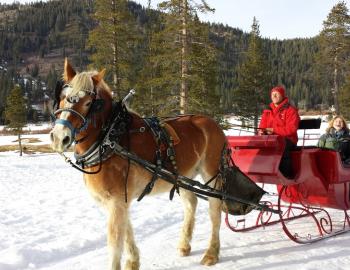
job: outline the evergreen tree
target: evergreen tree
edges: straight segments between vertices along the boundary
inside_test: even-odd
[[[250,34],[249,46],[243,63],[238,70],[238,86],[234,92],[234,102],[233,104],[234,112],[245,121],[249,121],[253,120],[254,127],[256,128],[258,124],[258,118],[261,113],[262,106],[266,106],[268,98],[268,90],[271,86],[271,81],[267,61],[264,55],[261,41],[258,21],[254,16],[252,27]]]
[[[341,110],[341,114],[347,119],[350,119],[350,79],[349,77],[346,81],[346,82],[341,88],[339,92],[339,106]]]
[[[211,45],[208,34],[209,30],[207,25],[201,24],[197,16],[195,16],[193,23],[196,26],[192,28],[193,34],[196,38],[194,42],[192,42],[191,54],[189,56],[189,62],[191,63],[191,67],[189,70],[188,83],[189,91],[187,105],[191,113],[200,113],[212,116],[213,117],[219,117],[223,114],[220,102],[219,90],[217,86],[218,78],[218,71],[217,51],[215,47]]]
[[[20,152],[20,156],[22,156],[22,152],[23,152],[22,148],[21,139],[22,128],[23,128],[26,122],[26,112],[25,101],[20,87],[17,84],[10,93],[8,97],[7,97],[5,110],[4,115],[5,113],[5,119],[9,122],[8,127],[12,129],[18,136],[19,148]]]
[[[157,111],[163,114],[174,113],[207,112],[205,108],[209,108],[208,99],[203,98],[207,93],[215,94],[215,78],[216,72],[211,73],[208,78],[206,71],[215,69],[215,51],[210,44],[208,30],[199,21],[197,17],[197,12],[207,12],[213,10],[202,0],[197,2],[190,0],[171,0],[161,2],[158,6],[162,12],[163,24],[159,30],[153,37],[153,42],[151,43],[152,53],[150,61],[154,69],[153,85],[159,91],[158,96],[164,96],[160,99],[161,104],[155,104]],[[218,101],[217,104],[211,104],[212,108],[220,105]]]
[[[345,76],[349,70],[350,44],[350,17],[348,13],[348,9],[345,2],[341,1],[333,7],[326,20],[323,24],[323,29],[320,34],[319,41],[320,51],[318,57],[318,62],[325,75],[324,78],[328,78],[332,86],[331,90],[333,94],[335,110],[338,114],[340,111],[339,106],[338,93],[345,81]],[[332,74],[331,78],[326,74]]]
[[[88,45],[93,51],[91,57],[94,67],[101,69],[106,67],[107,73],[107,77],[112,77],[112,88],[115,98],[120,99],[125,94],[126,90],[130,88],[131,66],[132,49],[135,45],[136,40],[135,25],[134,19],[127,8],[128,1],[124,0],[95,0],[95,9],[93,17],[97,23],[96,27],[90,31],[89,36]]]
[[[157,68],[157,64],[154,60],[155,55],[159,49],[155,43],[155,38],[156,32],[159,32],[162,26],[160,16],[155,12],[151,8],[151,0],[148,0],[148,5],[146,10],[147,20],[145,24],[145,34],[144,39],[142,43],[144,44],[142,68],[139,75],[139,79],[136,86],[138,98],[134,99],[131,106],[135,107],[138,112],[145,116],[152,116],[159,115],[159,108],[161,103],[158,103],[165,98],[160,95],[162,92],[160,87],[158,86],[156,78]]]
[[[50,62],[61,62],[59,53],[69,58],[81,71],[87,68],[89,53],[102,52],[95,47],[90,45],[91,50],[86,50],[88,32],[99,24],[98,20],[93,21],[90,16],[93,12],[94,0],[63,0],[29,4],[24,7],[20,4],[12,5],[0,5],[3,11],[0,30],[0,111],[3,111],[7,95],[19,78],[18,69],[25,70],[25,65],[29,65],[28,56],[50,55]],[[147,9],[131,1],[128,4],[128,11],[136,20],[139,34],[143,40],[135,46],[132,41],[124,46],[127,56],[123,59],[126,72],[120,75],[121,84],[126,88],[134,87],[137,79],[136,91],[140,98],[135,98],[132,105],[145,115],[158,114],[178,113],[181,84],[181,58],[182,34],[180,8],[162,14],[158,11]],[[290,91],[289,96],[296,104],[301,103],[305,109],[327,108],[334,103],[331,91],[333,87],[333,67],[331,63],[322,65],[314,63],[314,54],[319,51],[319,43],[316,38],[281,40],[262,39],[264,51],[268,57],[268,62],[272,76],[271,81],[272,85],[283,84]],[[206,65],[207,75],[213,75],[212,83],[217,73],[218,78],[215,90],[210,92],[221,97],[220,104],[227,113],[232,113],[232,106],[238,82],[238,67],[242,65],[243,57],[238,57],[248,48],[249,36],[241,30],[220,24],[200,24],[204,34],[209,27],[209,38],[219,52],[215,58],[218,64]],[[197,112],[199,107],[206,111],[205,106],[199,104],[197,97],[205,97],[191,88],[202,84],[192,83],[192,77],[197,78],[191,70],[196,70],[191,54],[200,56],[199,50],[202,39],[193,30],[189,29],[188,63],[189,69],[185,77],[188,89],[187,100],[189,108],[188,112]],[[38,78],[50,78],[47,73],[50,69],[49,61],[41,61]],[[112,53],[106,53],[106,61],[102,59],[99,64],[93,63],[94,67],[102,68],[106,67],[107,60],[112,63]],[[37,93],[37,86],[33,85],[31,103],[43,95]],[[109,83],[113,78],[112,66],[108,66],[106,79]],[[102,47],[109,44],[101,34],[101,38],[95,42]],[[165,35],[165,25],[169,30],[172,23],[174,27],[172,34]],[[197,16],[192,12],[189,22],[195,21]],[[343,82],[338,84],[339,91],[342,91]],[[192,6],[196,1],[188,1]],[[209,68],[213,68],[216,72],[212,73]],[[203,48],[210,50],[210,45]],[[179,7],[182,1],[177,0]],[[7,14],[17,14],[11,17]],[[148,35],[151,26],[151,35]],[[315,69],[319,66],[320,72]],[[196,0],[197,4],[203,2]]]

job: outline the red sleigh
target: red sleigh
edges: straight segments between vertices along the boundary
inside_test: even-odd
[[[291,179],[284,177],[279,170],[279,165],[285,145],[284,139],[276,135],[266,135],[262,136],[228,136],[227,138],[232,151],[232,157],[236,165],[256,183],[267,184],[274,184],[277,188],[277,196],[268,195],[265,202],[268,206],[280,210],[278,215],[267,212],[259,212],[256,218],[240,216],[235,217],[227,215],[226,222],[229,228],[234,231],[246,231],[265,226],[281,223],[284,231],[290,239],[298,243],[310,243],[348,231],[350,227],[350,219],[347,211],[350,207],[350,166],[343,163],[338,152],[332,150],[301,146],[292,152],[293,169],[295,177]],[[300,124],[305,128],[309,128],[306,120]],[[313,122],[309,127],[316,128]],[[320,120],[318,120],[318,129],[320,124]]]

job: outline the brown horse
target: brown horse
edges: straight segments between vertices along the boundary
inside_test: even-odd
[[[108,243],[110,254],[109,270],[121,269],[120,262],[123,249],[126,253],[126,264],[124,269],[135,270],[140,268],[139,252],[134,240],[133,230],[129,217],[128,210],[133,199],[141,195],[152,177],[152,173],[141,166],[116,153],[110,153],[107,157],[95,156],[96,162],[85,167],[84,179],[87,187],[94,198],[108,210]],[[65,85],[57,95],[59,99],[59,109],[56,113],[57,118],[56,123],[51,133],[52,148],[59,153],[66,151],[73,141],[76,142],[74,151],[77,156],[93,156],[91,149],[98,149],[97,145],[101,138],[104,128],[108,124],[113,113],[113,102],[110,89],[103,80],[104,72],[88,72],[76,73],[66,59],[64,69],[64,81]],[[166,123],[176,138],[174,145],[174,165],[165,165],[171,168],[175,168],[178,174],[191,178],[199,174],[206,180],[217,176],[217,181],[212,181],[210,185],[220,185],[220,180],[218,174],[222,153],[226,139],[224,133],[216,123],[208,117],[197,115],[192,115],[170,119]],[[118,144],[145,161],[155,162],[158,146],[151,129],[146,126],[144,120],[135,113],[127,112],[129,119],[126,127],[119,137]],[[178,246],[180,256],[189,256],[191,249],[190,243],[194,226],[197,199],[196,195],[186,189],[179,189],[184,208],[184,222]],[[201,261],[202,265],[212,265],[218,262],[220,245],[219,234],[221,219],[222,201],[215,198],[209,198],[209,214],[211,222],[211,233],[209,245]],[[161,179],[157,179],[150,194],[166,192],[172,189],[173,185]]]

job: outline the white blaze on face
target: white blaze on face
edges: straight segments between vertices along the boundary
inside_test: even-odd
[[[50,134],[52,143],[51,145],[53,149],[54,150],[58,152],[64,152],[70,143],[74,138],[72,138],[73,135],[70,129],[66,126],[60,123],[56,123],[53,129]],[[66,109],[71,109],[75,103],[71,103],[67,101],[67,96],[68,98],[72,95],[73,89],[72,87],[68,85],[68,86],[64,87],[61,94],[61,98],[66,97],[64,100],[64,104],[63,108]],[[59,119],[67,120],[71,113],[67,111],[64,111],[60,113]],[[79,98],[81,98],[85,96],[85,92],[83,91],[79,91],[76,96]]]

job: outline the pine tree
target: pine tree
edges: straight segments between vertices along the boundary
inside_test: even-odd
[[[194,37],[196,37],[194,42],[192,42],[191,54],[189,56],[191,67],[189,70],[188,86],[190,91],[188,95],[188,100],[187,102],[189,110],[193,113],[200,113],[220,118],[223,113],[220,104],[220,100],[219,91],[217,86],[218,82],[218,72],[217,51],[215,47],[211,45],[208,34],[209,32],[208,25],[201,24],[197,16],[195,16],[193,22],[193,27],[192,32]]]
[[[95,0],[95,11],[93,16],[97,23],[96,27],[89,33],[88,45],[93,51],[91,57],[94,67],[99,69],[106,68],[107,72],[107,78],[111,76],[113,82],[112,86],[115,98],[120,100],[130,86],[130,77],[132,50],[136,41],[135,22],[127,8],[128,1],[124,0]]]
[[[156,43],[156,33],[159,32],[162,25],[161,20],[159,15],[151,9],[151,0],[148,0],[148,5],[146,11],[145,35],[142,44],[144,43],[142,59],[142,68],[138,77],[139,79],[136,86],[137,91],[136,96],[138,97],[133,100],[132,105],[138,112],[145,116],[152,116],[159,115],[160,102],[166,98],[161,96],[162,91],[158,84],[156,79],[157,67],[157,62],[155,61],[155,57],[159,51],[159,48]]]
[[[17,84],[10,93],[8,97],[7,97],[5,110],[4,114],[6,120],[9,122],[8,127],[12,129],[18,135],[18,139],[20,152],[20,156],[22,156],[22,152],[23,152],[22,148],[21,139],[22,128],[23,128],[26,122],[26,112],[25,101],[20,87]]]
[[[318,63],[325,74],[324,78],[329,78],[331,82],[335,108],[337,113],[340,113],[338,94],[339,90],[345,82],[345,75],[349,72],[350,48],[350,17],[348,13],[348,9],[345,2],[341,1],[333,7],[327,18],[327,20],[323,22],[323,29],[320,34],[319,41],[320,51],[318,57]],[[326,74],[332,74],[331,78]]]
[[[158,6],[163,13],[161,16],[163,23],[158,30],[153,34],[153,38],[150,45],[152,53],[150,60],[150,64],[154,72],[151,83],[153,95],[159,96],[159,103],[153,104],[159,114],[200,112],[207,113],[208,104],[209,99],[202,98],[209,93],[215,98],[215,80],[216,76],[215,67],[215,50],[210,44],[208,30],[199,21],[197,17],[197,12],[207,12],[212,10],[204,0],[199,1],[200,3],[190,0],[171,0],[161,2]],[[219,106],[218,98],[214,99],[218,102],[211,104],[212,108]],[[205,71],[214,71],[209,75]]]
[[[341,113],[346,119],[350,119],[350,78],[348,78],[346,82],[341,88],[339,92],[339,105],[341,112]]]
[[[234,92],[234,100],[233,104],[235,113],[245,121],[253,121],[254,127],[257,127],[258,123],[258,118],[261,113],[262,106],[266,106],[268,95],[268,90],[271,86],[271,81],[267,61],[264,55],[261,41],[258,21],[254,16],[248,49],[243,63],[238,70],[238,86]]]

